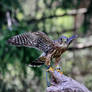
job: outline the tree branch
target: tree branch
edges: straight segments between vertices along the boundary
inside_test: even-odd
[[[81,43],[77,45],[72,47],[68,48],[69,51],[78,50],[88,48],[92,48],[92,43],[84,43],[86,44]]]
[[[87,9],[86,8],[82,8],[80,9],[68,11],[66,13],[59,15],[54,15],[43,17],[39,19],[35,19],[35,18],[27,21],[28,24],[32,24],[30,23],[45,21],[43,20],[50,19],[59,17],[68,16],[75,16],[77,14],[83,14],[87,12]]]
[[[76,29],[74,28],[70,28],[72,29],[64,29],[59,32],[57,31],[55,32],[51,31],[46,34],[50,35],[54,35],[59,34],[59,35],[67,32],[72,32]]]
[[[55,71],[54,72],[50,71],[51,77],[51,83],[50,81],[51,85],[51,86],[47,88],[46,92],[91,92],[82,84],[80,84],[80,83],[76,81],[71,78],[64,75],[62,73],[62,76],[59,72]]]
[[[9,30],[12,30],[12,22],[11,18],[10,13],[8,10],[6,13],[7,23]]]

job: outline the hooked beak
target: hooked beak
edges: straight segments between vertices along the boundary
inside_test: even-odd
[[[77,35],[73,35],[72,37],[68,38],[67,43],[69,46],[71,42],[79,36]]]

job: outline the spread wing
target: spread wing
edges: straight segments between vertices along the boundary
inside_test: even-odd
[[[54,44],[52,40],[49,39],[49,38],[45,33],[41,32],[29,32],[22,34],[11,37],[8,41],[8,43],[12,44],[13,45],[20,46],[24,46],[29,47],[36,48],[44,52],[46,52],[53,48]]]

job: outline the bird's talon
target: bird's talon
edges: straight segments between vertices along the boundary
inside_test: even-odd
[[[60,72],[60,69],[56,69],[57,72]]]
[[[61,76],[63,73],[64,72],[60,72]]]
[[[62,74],[64,73],[59,70],[61,69],[57,69],[55,70],[61,74]]]
[[[61,69],[58,64],[56,67],[57,72],[58,71],[62,70]]]
[[[63,74],[63,72],[61,72],[61,68],[57,65],[55,70],[61,74]]]
[[[50,71],[54,72],[54,69],[52,67],[48,67],[50,68],[46,71],[49,72]]]

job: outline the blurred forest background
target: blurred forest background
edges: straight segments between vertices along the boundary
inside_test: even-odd
[[[79,82],[85,84],[92,92],[92,40],[92,0],[0,0],[0,92],[45,92],[46,86],[46,68],[45,66],[37,67],[30,67],[25,65],[28,64],[33,60],[37,58],[41,53],[41,52],[31,48],[19,47],[11,46],[7,44],[7,39],[14,35],[30,31],[34,32],[35,31],[42,31],[46,33],[51,39],[57,39],[59,36],[64,35],[68,37],[69,37],[74,34],[78,34],[78,38],[70,47],[67,52],[65,52],[62,56],[62,62],[61,64],[65,75],[69,76],[79,81]]]

